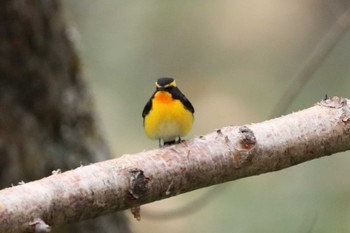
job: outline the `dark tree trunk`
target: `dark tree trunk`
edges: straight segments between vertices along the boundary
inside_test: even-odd
[[[25,182],[50,175],[52,171],[58,169],[65,170],[74,168],[80,165],[106,159],[110,156],[108,148],[97,129],[90,97],[81,75],[80,62],[70,39],[69,33],[63,19],[60,4],[55,0],[2,0],[0,4],[0,189],[21,181]],[[53,232],[129,232],[127,220],[123,215],[119,214],[102,219],[92,220],[58,229]]]

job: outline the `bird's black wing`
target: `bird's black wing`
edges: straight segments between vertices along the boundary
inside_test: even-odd
[[[194,113],[194,108],[191,103],[186,97],[177,87],[173,87],[173,90],[172,88],[171,93],[174,99],[178,99],[179,100],[184,104],[185,108],[191,112],[192,113]]]
[[[142,113],[142,117],[145,118],[145,117],[150,111],[152,107],[152,100],[156,92],[155,92],[148,101],[145,106]]]

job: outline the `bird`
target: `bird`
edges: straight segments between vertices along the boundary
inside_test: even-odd
[[[194,119],[194,108],[191,103],[176,85],[175,79],[168,77],[162,77],[155,82],[156,90],[146,104],[142,113],[144,130],[146,135],[153,140],[159,139],[159,147],[162,147],[174,144],[180,143],[182,137],[188,134],[192,127]]]

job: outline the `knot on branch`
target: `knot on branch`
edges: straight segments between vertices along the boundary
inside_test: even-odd
[[[240,146],[239,150],[241,151],[244,150],[248,151],[254,148],[256,143],[256,138],[253,131],[246,126],[243,126],[239,128],[239,132],[241,137],[240,140]]]
[[[130,184],[129,193],[137,200],[143,197],[145,197],[149,189],[148,190],[148,186],[149,178],[145,176],[143,171],[137,168],[136,168],[129,170],[130,177],[129,184]]]
[[[245,164],[250,161],[251,161],[252,155],[252,151],[254,148],[256,144],[256,138],[253,131],[249,128],[246,126],[242,126],[238,128],[237,140],[236,138],[234,145],[233,143],[233,148],[230,149],[230,154],[233,160],[235,168],[240,168]],[[228,136],[225,136],[225,142],[229,144],[230,140],[228,140]]]
[[[146,197],[149,190],[148,183],[150,179],[149,178],[145,176],[143,171],[137,168],[134,168],[129,170],[130,178],[129,182],[130,186],[129,188],[129,192],[135,200],[131,202],[135,202],[137,200],[141,200],[145,197]],[[141,212],[140,214],[141,209],[139,205],[136,205],[130,209],[135,219],[139,221],[141,220]]]
[[[318,104],[318,105],[331,108],[341,108],[347,105],[347,100],[344,98],[335,96],[330,98],[327,97],[321,100]]]
[[[320,101],[319,105],[331,108],[342,109],[342,113],[340,117],[340,123],[343,124],[343,129],[346,134],[350,133],[350,108],[348,104],[347,103],[347,99],[340,97],[335,96],[331,98],[326,98]]]

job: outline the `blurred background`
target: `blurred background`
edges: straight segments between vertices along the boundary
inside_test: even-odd
[[[82,57],[84,73],[94,97],[99,121],[115,157],[157,147],[159,142],[149,140],[144,134],[141,113],[146,102],[155,90],[154,82],[161,76],[175,77],[178,85],[195,107],[195,123],[189,138],[208,133],[222,126],[246,124],[263,121],[269,118],[273,109],[292,82],[292,78],[338,18],[350,5],[348,1],[314,0],[304,1],[300,0],[288,1],[267,0],[237,1],[222,0],[166,1],[157,0],[147,1],[94,0],[78,1],[64,0],[65,16],[69,21],[71,34]],[[341,153],[337,155],[312,161],[281,171],[248,178],[220,185],[217,192],[195,213],[184,213],[168,219],[150,217],[147,213],[164,213],[188,205],[212,188],[207,188],[144,206],[141,211],[142,220],[138,223],[128,211],[133,231],[138,233],[179,232],[237,232],[241,233],[276,232],[300,233],[305,232],[350,232],[350,162],[349,153]],[[350,33],[345,33],[326,59],[299,92],[296,98],[284,114],[309,107],[328,94],[350,98]]]

